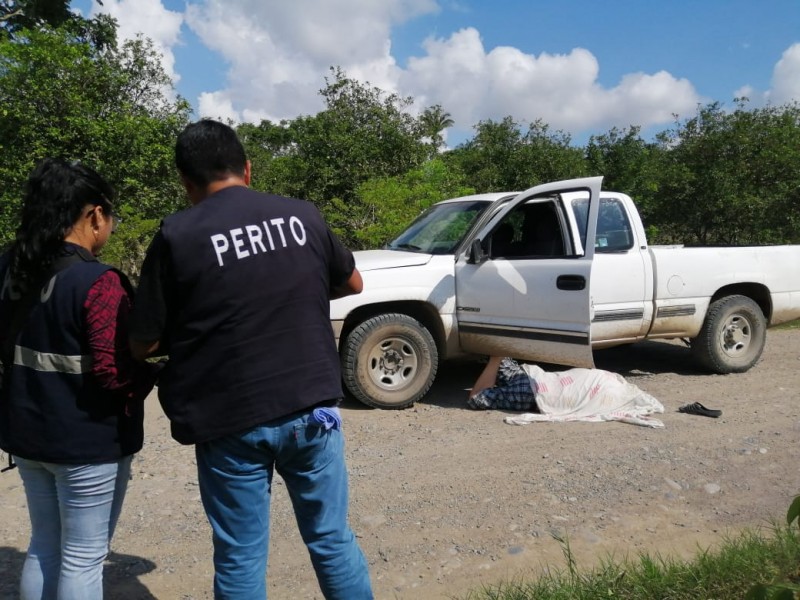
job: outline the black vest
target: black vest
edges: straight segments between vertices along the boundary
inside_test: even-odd
[[[312,203],[260,193],[237,185],[218,192],[191,208],[164,219],[161,231],[173,278],[170,284],[166,340],[170,360],[159,378],[159,399],[171,421],[173,437],[181,443],[199,443],[261,424],[320,403],[335,403],[342,395],[339,361],[329,319],[331,244],[328,227]]]
[[[88,291],[99,277],[112,268],[98,262],[88,251],[67,243],[64,248],[80,258],[50,278],[41,289],[16,340],[10,373],[4,373],[3,392],[0,401],[0,445],[6,452],[27,459],[64,464],[85,464],[116,460],[141,450],[143,438],[143,409],[141,405],[127,408],[124,396],[99,388],[91,373],[92,359],[86,336],[84,306]],[[18,297],[8,277],[6,256],[0,268],[0,316],[6,326]],[[123,284],[129,287],[126,277],[120,273]]]

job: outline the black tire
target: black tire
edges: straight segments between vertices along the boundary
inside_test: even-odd
[[[711,304],[703,326],[698,336],[692,340],[691,351],[702,366],[713,372],[721,374],[744,372],[754,366],[761,357],[766,342],[766,320],[759,306],[750,298],[738,294],[721,298]]]
[[[411,406],[425,395],[433,383],[438,367],[438,351],[432,335],[422,323],[407,315],[391,313],[370,318],[359,325],[347,336],[342,349],[342,367],[345,386],[354,397],[365,404],[377,408],[400,409]]]

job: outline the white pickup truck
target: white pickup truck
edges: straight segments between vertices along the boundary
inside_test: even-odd
[[[702,367],[716,373],[745,372],[759,360],[765,344],[767,327],[800,318],[800,246],[714,247],[648,246],[640,216],[632,200],[626,194],[601,191],[602,176],[543,184],[521,193],[485,194],[447,200],[433,206],[383,249],[356,252],[356,262],[365,282],[362,294],[331,301],[331,319],[341,355],[345,386],[357,399],[373,407],[406,408],[424,396],[433,382],[440,360],[466,354],[501,355],[569,366],[593,367],[592,349],[656,338],[690,339],[690,348]]]

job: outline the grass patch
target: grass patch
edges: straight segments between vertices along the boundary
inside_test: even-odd
[[[773,329],[782,330],[789,330],[800,329],[800,319],[797,319],[777,326]]]
[[[640,554],[637,558],[618,562],[603,559],[598,567],[584,573],[578,569],[567,541],[561,541],[567,567],[559,570],[551,570],[535,581],[513,581],[485,587],[469,593],[464,600],[653,600],[743,599],[756,584],[770,585],[774,582],[787,582],[798,583],[798,565],[800,561],[800,532],[797,527],[773,525],[768,535],[761,531],[747,530],[734,537],[725,537],[716,551],[699,551],[691,561],[681,561],[659,555]]]

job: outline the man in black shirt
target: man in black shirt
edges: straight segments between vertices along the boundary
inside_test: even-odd
[[[171,423],[173,437],[182,444],[195,444],[201,497],[213,531],[215,576],[214,585],[216,598],[265,598],[270,494],[274,469],[283,477],[325,598],[356,600],[372,597],[366,561],[347,522],[348,488],[338,403],[342,396],[338,355],[329,320],[329,299],[361,292],[362,282],[351,252],[344,248],[311,203],[249,190],[250,164],[233,129],[216,121],[204,120],[187,126],[176,143],[176,164],[192,206],[165,219],[145,258],[131,324],[132,347],[136,356],[168,354],[169,360],[159,380],[159,399]]]

